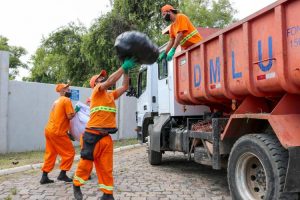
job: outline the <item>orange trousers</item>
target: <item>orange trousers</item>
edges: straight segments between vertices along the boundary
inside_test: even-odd
[[[98,187],[103,193],[108,194],[112,194],[113,192],[113,143],[112,139],[110,135],[107,135],[97,142],[93,153],[94,161],[89,160],[85,160],[81,158],[78,164],[78,166],[74,176],[73,181],[74,185],[79,186],[85,184],[89,177],[92,171],[93,167],[93,162],[94,164],[96,169],[96,173],[98,178]],[[82,145],[82,137],[81,139],[81,147]]]
[[[42,168],[42,171],[47,172],[49,172],[54,168],[57,155],[59,155],[62,159],[60,165],[60,169],[62,170],[69,171],[72,165],[74,159],[75,153],[75,151],[73,145],[71,141],[67,135],[59,136],[56,135],[45,131],[46,142],[46,146],[44,158],[44,164]]]

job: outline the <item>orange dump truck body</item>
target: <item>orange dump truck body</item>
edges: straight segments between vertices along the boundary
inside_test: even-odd
[[[300,146],[300,135],[296,134],[300,129],[300,11],[300,0],[280,0],[241,21],[210,36],[203,41],[186,50],[176,54],[174,60],[175,94],[178,102],[185,105],[207,105],[214,109],[220,110],[230,114],[230,118],[222,135],[222,139],[230,137],[238,137],[241,132],[245,134],[245,125],[248,133],[253,133],[256,125],[250,126],[248,122],[242,119],[264,120],[269,123],[284,147]]]
[[[250,95],[258,97],[273,96],[283,95],[283,93],[300,94],[300,1],[292,0],[281,0],[237,23],[209,37],[202,42],[185,51],[178,53],[175,58],[176,95],[177,101],[183,104],[205,104],[209,105],[219,103],[231,105],[231,100],[241,100]]]

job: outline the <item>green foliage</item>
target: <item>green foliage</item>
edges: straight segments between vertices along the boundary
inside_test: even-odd
[[[0,35],[0,50],[7,51],[11,53],[9,61],[9,79],[15,79],[15,77],[19,74],[19,70],[20,68],[24,68],[26,69],[28,68],[27,64],[26,64],[20,60],[20,57],[27,54],[26,50],[23,47],[11,46],[8,44],[8,40],[7,38]]]
[[[81,50],[84,56],[87,60],[90,67],[89,70],[90,76],[99,73],[101,69],[105,69],[110,73],[114,71],[119,68],[121,64],[117,58],[116,53],[114,47],[115,38],[120,34],[125,31],[132,30],[133,28],[129,22],[121,16],[113,13],[108,13],[108,14],[100,17],[91,27],[88,33],[83,37],[83,41]]]
[[[145,33],[159,46],[167,42],[169,38],[167,35],[162,35],[161,32],[168,24],[162,19],[160,8],[166,4],[170,4],[179,9],[191,19],[195,26],[210,27],[217,27],[221,28],[232,22],[235,11],[232,7],[229,0],[162,0],[158,1],[152,0],[114,0],[111,12],[101,16],[95,20],[91,27],[87,30],[82,26],[78,26],[73,23],[61,28],[50,34],[47,38],[43,40],[41,45],[33,57],[33,67],[31,71],[31,76],[26,80],[50,83],[63,82],[70,81],[72,85],[83,86],[88,86],[89,78],[93,75],[99,73],[101,69],[106,69],[109,74],[116,70],[122,64],[117,57],[114,47],[115,40],[118,35],[126,31],[135,30]],[[133,83],[136,83],[137,69],[130,71]]]
[[[170,4],[177,8],[178,4],[178,0],[162,0],[158,1],[148,0],[114,0],[114,6],[112,12],[117,13],[120,15],[125,16],[128,22],[134,24],[137,30],[142,32],[146,34],[155,42],[159,45],[163,44],[168,41],[168,37],[164,37],[161,33],[162,29],[166,27],[165,22],[162,20],[160,8],[166,4]]]
[[[182,11],[182,12],[189,16],[193,24],[197,27],[223,28],[234,21],[234,15],[237,11],[232,7],[230,1],[228,0],[217,0],[219,1],[212,0],[214,1],[206,0],[185,0],[180,2],[180,7]]]
[[[44,38],[41,45],[37,50],[35,54],[32,58],[33,67],[31,70],[31,76],[25,80],[34,81],[48,83],[69,82],[73,85],[77,85],[80,86],[86,81],[89,69],[86,60],[81,52],[82,40],[87,31],[82,25],[78,25],[71,23],[66,26],[58,29],[50,34],[48,38]]]

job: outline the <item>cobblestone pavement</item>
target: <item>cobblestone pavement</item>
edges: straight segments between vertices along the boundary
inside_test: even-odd
[[[148,162],[146,151],[146,147],[141,147],[133,149],[117,152],[114,156],[114,163],[115,190],[114,193],[115,199],[124,200],[210,200],[231,200],[227,184],[226,171],[219,171],[213,170],[209,167],[192,162],[187,162],[183,154],[176,154],[169,152],[163,155],[163,164],[159,166],[151,166]],[[38,170],[21,173],[8,176],[0,177],[0,199],[27,199],[31,200],[38,199],[60,199],[64,200],[73,199],[72,188],[72,184],[68,184],[58,181],[53,184],[43,185],[38,184],[42,173]],[[93,173],[92,180],[82,187],[82,191],[86,200],[95,200],[102,196],[101,192],[97,190],[97,179]],[[59,170],[56,169],[48,175],[53,179],[58,176]],[[73,169],[69,174],[73,173],[77,163],[75,163]]]

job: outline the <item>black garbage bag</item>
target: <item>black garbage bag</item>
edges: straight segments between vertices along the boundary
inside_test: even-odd
[[[144,64],[150,64],[154,63],[157,59],[159,55],[159,50],[157,46],[152,42],[146,34],[136,31],[129,31],[121,34],[116,38],[115,45],[114,45],[116,49],[118,57],[122,62],[125,58],[129,58],[133,57],[136,58],[137,63]]]

